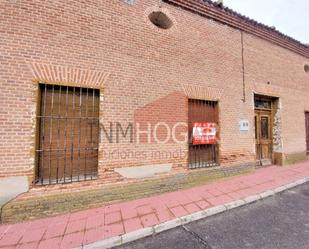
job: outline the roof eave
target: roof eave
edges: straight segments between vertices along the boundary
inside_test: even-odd
[[[180,7],[187,10],[198,14],[205,17],[212,19],[221,23],[246,32],[257,36],[261,38],[271,42],[303,56],[309,59],[309,47],[294,39],[281,33],[278,31],[272,28],[241,15],[228,8],[217,6],[213,3],[209,1],[189,0],[163,0],[163,1]]]

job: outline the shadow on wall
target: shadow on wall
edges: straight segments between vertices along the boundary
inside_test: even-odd
[[[184,140],[184,134],[187,133],[187,129],[186,125],[188,120],[187,113],[188,106],[187,105],[187,96],[183,92],[175,91],[148,104],[141,108],[137,109],[134,113],[134,121],[137,127],[136,126],[134,137],[136,142],[138,135],[139,143],[155,143],[158,141],[165,141],[165,143],[175,143],[175,141],[180,141]],[[173,140],[173,134],[167,134],[174,132],[175,136]],[[149,133],[143,132],[141,131],[149,131]],[[148,136],[150,133],[150,137]]]

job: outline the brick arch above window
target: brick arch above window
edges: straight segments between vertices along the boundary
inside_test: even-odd
[[[277,85],[272,85],[257,83],[253,83],[252,86],[253,93],[267,96],[280,97],[283,95],[286,90],[284,88]]]
[[[213,101],[217,101],[220,100],[223,93],[223,89],[211,87],[206,87],[194,85],[182,85],[183,92],[185,93],[188,98],[193,99],[201,99]]]
[[[59,84],[72,85],[82,87],[96,88],[100,89],[104,88],[104,86],[109,77],[110,73],[108,72],[93,70],[77,68],[49,64],[37,63],[30,63],[29,66],[32,72],[34,78],[32,79],[36,82],[55,83]]]

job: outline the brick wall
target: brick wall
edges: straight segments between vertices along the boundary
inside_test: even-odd
[[[35,157],[35,120],[37,101],[37,81],[43,81],[101,88],[100,114],[101,126],[108,127],[110,122],[120,122],[125,126],[134,120],[136,112],[174,93],[183,93],[183,98],[174,97],[172,102],[171,122],[187,122],[186,97],[219,101],[220,137],[220,162],[222,166],[252,163],[255,159],[253,92],[280,97],[282,110],[283,134],[283,151],[286,155],[304,153],[305,143],[304,110],[309,110],[309,106],[306,102],[309,78],[302,68],[309,59],[250,34],[243,33],[246,92],[246,102],[241,101],[243,97],[241,32],[237,30],[168,4],[161,3],[161,10],[167,14],[174,24],[169,30],[162,30],[151,24],[147,17],[149,13],[160,8],[157,0],[139,0],[133,5],[129,5],[120,0],[104,1],[41,1],[1,1],[0,7],[0,66],[0,103],[1,107],[0,128],[0,176],[27,175],[31,181],[34,177]],[[29,194],[52,189],[81,188],[85,185],[107,184],[126,180],[113,170],[118,167],[144,165],[162,163],[172,163],[173,167],[171,174],[187,171],[187,159],[183,157],[154,158],[150,156],[153,151],[171,152],[188,150],[187,145],[171,143],[161,144],[132,144],[124,138],[119,144],[111,144],[101,135],[99,163],[99,179],[92,182],[60,186],[34,187]],[[242,119],[248,119],[250,123],[250,131],[245,133],[239,131],[238,123]],[[88,76],[84,78],[72,77],[78,72]],[[135,155],[147,154],[141,158]],[[119,156],[122,151],[126,156]]]

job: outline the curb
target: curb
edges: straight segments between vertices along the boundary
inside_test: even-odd
[[[200,211],[178,218],[150,227],[145,228],[121,235],[113,237],[108,239],[102,240],[75,248],[76,249],[97,249],[110,248],[122,245],[126,243],[134,241],[148,236],[157,234],[164,231],[195,221],[214,215],[242,206],[267,198],[276,194],[295,187],[303,184],[309,181],[309,177],[307,177],[296,181],[264,192],[241,199],[230,202],[223,205],[216,206]]]

